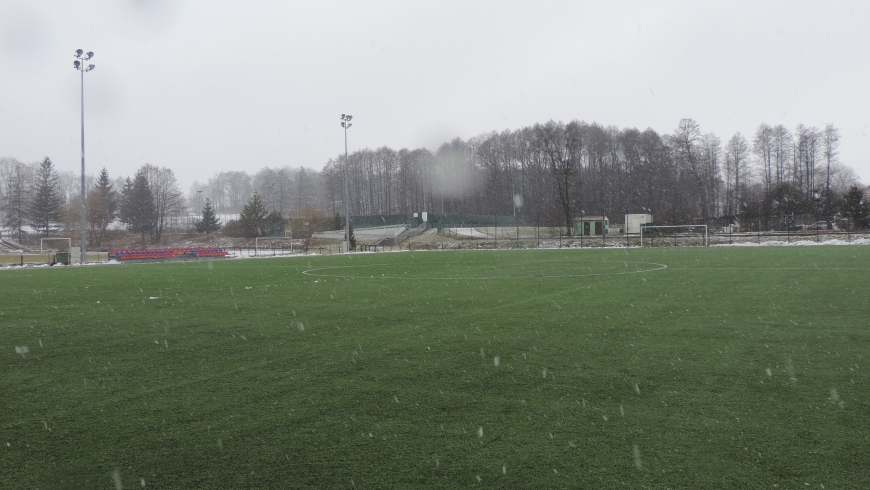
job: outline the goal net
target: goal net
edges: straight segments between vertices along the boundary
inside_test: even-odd
[[[40,238],[40,252],[49,251],[70,252],[71,244],[71,238]]]
[[[707,225],[642,225],[640,231],[640,243],[642,247],[646,239],[646,245],[653,246],[657,244],[679,246],[708,246],[708,232]]]
[[[254,256],[271,256],[278,255],[293,254],[295,251],[292,237],[289,236],[285,237],[259,237],[255,238],[255,243]]]

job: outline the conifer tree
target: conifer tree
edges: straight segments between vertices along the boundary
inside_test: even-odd
[[[120,192],[118,215],[118,219],[123,223],[129,227],[132,217],[131,205],[132,205],[133,180],[127,177]]]
[[[356,240],[352,221],[351,221],[348,228],[349,234],[350,235],[349,240],[349,249],[351,250],[355,250],[356,248]]]
[[[18,242],[20,243],[24,234],[23,227],[26,224],[27,214],[29,210],[28,189],[27,180],[23,174],[23,170],[22,165],[17,164],[10,175],[9,179],[7,192],[4,196],[3,208],[4,212],[4,220],[3,225],[11,230],[13,234],[17,234]]]
[[[265,236],[280,236],[284,233],[285,221],[278,211],[273,211],[266,216],[265,232]]]
[[[207,198],[202,210],[202,219],[198,220],[194,223],[195,228],[200,234],[204,233],[208,236],[209,234],[218,230],[221,226],[209,199]]]
[[[115,220],[118,214],[119,208],[118,196],[109,178],[106,168],[103,168],[93,189],[87,196],[87,214],[88,224],[91,230],[94,234],[96,245],[99,246],[109,225]]]
[[[147,177],[143,172],[137,172],[136,176],[129,188],[125,185],[126,196],[125,203],[125,217],[127,226],[132,233],[142,235],[143,243],[146,235],[153,235],[155,209],[153,195],[150,188]]]
[[[34,196],[30,204],[29,221],[32,227],[46,236],[53,230],[57,229],[58,224],[61,220],[61,208],[63,203],[58,176],[49,157],[45,157],[37,170]]]
[[[849,218],[851,227],[861,229],[870,226],[870,206],[865,200],[863,191],[854,185],[843,195],[843,214]]]
[[[243,209],[239,216],[239,220],[241,228],[245,237],[250,238],[258,237],[263,235],[265,231],[267,222],[266,218],[268,214],[264,203],[257,192],[255,192]]]

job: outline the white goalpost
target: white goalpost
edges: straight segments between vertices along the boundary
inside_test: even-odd
[[[651,231],[655,229],[685,229],[687,232],[668,235],[671,237],[675,237],[679,236],[684,237],[701,236],[699,232],[695,232],[693,231],[703,229],[703,246],[708,246],[708,229],[707,225],[642,225],[640,228],[640,245],[643,246],[644,232],[647,231],[647,235],[649,236]]]
[[[288,236],[286,237],[255,237],[255,250],[254,257],[258,256],[259,245],[259,241],[262,240],[266,242],[273,241],[279,241],[283,243],[284,241],[289,240],[290,242],[290,254],[294,254],[293,243],[293,238]],[[286,248],[282,248],[282,250],[286,250]]]
[[[41,254],[44,250],[44,242],[47,241],[66,241],[67,243],[67,252],[69,252],[71,248],[71,238],[41,238],[40,241],[40,252]]]

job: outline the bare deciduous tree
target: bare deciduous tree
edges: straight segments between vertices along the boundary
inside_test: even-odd
[[[738,132],[727,143],[725,149],[726,185],[726,215],[733,216],[739,212],[739,205],[743,196],[746,185],[748,166],[749,146],[743,135]]]

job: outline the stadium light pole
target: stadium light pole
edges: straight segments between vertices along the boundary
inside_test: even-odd
[[[279,169],[277,173],[277,181],[279,193],[279,204],[278,211],[282,219],[284,218],[283,209],[283,203],[284,189],[286,177],[286,173],[284,169]],[[270,199],[274,200],[274,190],[270,195]],[[274,186],[275,182],[270,185],[270,190]]]
[[[279,212],[282,219],[284,218],[283,212],[284,194],[284,179],[283,174],[282,176],[279,182],[280,182],[280,191],[279,208]]]
[[[348,182],[349,174],[348,167],[349,165],[347,139],[347,130],[353,125],[349,122],[353,119],[351,115],[341,114],[341,126],[344,130],[345,149],[344,182],[345,217],[345,252],[350,252],[350,237],[349,224],[350,220],[349,213],[349,191]]]
[[[95,68],[95,64],[89,64],[86,68],[84,63],[89,60],[94,56],[93,52],[84,53],[82,49],[77,49],[75,55],[74,68],[81,72],[81,216],[80,221],[81,231],[80,264],[86,263],[87,236],[86,219],[86,199],[85,176],[85,152],[84,121],[83,88],[84,73],[91,71]]]

